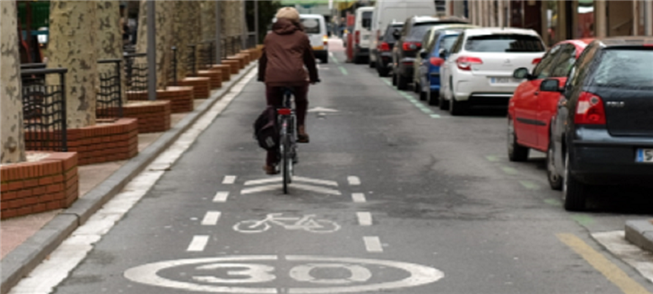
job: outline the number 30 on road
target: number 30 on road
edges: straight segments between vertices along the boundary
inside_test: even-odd
[[[410,263],[381,260],[292,255],[279,257],[274,255],[261,255],[257,256],[234,256],[214,258],[205,258],[165,261],[148,264],[129,269],[123,274],[127,279],[142,284],[191,291],[217,293],[286,293],[293,294],[348,293],[385,290],[419,286],[435,282],[444,277],[442,272],[433,268]],[[274,283],[278,275],[288,275],[293,284],[280,286]],[[289,264],[290,269],[287,273],[279,271],[274,265]],[[186,272],[189,278],[184,280],[173,280],[167,277],[180,277],[179,271]],[[374,279],[374,272],[385,271],[384,280]],[[393,281],[388,281],[388,276],[400,277]]]

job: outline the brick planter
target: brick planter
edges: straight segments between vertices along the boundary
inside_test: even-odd
[[[202,99],[210,97],[211,83],[210,78],[204,77],[187,77],[182,80],[178,81],[178,85],[184,87],[193,87],[193,94],[195,99]]]
[[[169,100],[171,104],[171,113],[183,113],[192,111],[194,108],[194,90],[192,87],[172,86],[164,90],[157,90],[157,100]],[[148,100],[148,93],[145,91],[133,91],[127,93],[129,100],[142,101]]]
[[[171,105],[170,101],[162,100],[156,101],[130,101],[123,106],[123,111],[124,117],[135,118],[138,120],[138,133],[146,133],[163,132],[169,130],[171,126]]]
[[[229,65],[231,68],[231,74],[238,74],[240,67],[240,61],[238,60],[223,59],[221,62],[223,63],[221,64]]]
[[[213,89],[220,88],[222,84],[222,74],[221,70],[216,69],[212,69],[210,70],[202,70],[198,71],[198,76],[201,77],[208,77],[210,81],[210,85],[211,89]]]
[[[245,64],[249,64],[250,62],[254,60],[252,53],[247,50],[243,50],[237,55],[243,56],[245,59]]]
[[[216,69],[221,71],[221,73],[222,81],[225,82],[230,80],[231,70],[231,66],[226,64],[214,64],[213,66],[212,64],[212,69]]]
[[[0,166],[0,176],[1,180],[0,191],[0,218],[4,219],[68,207],[78,198],[77,154],[73,152],[28,152],[28,161],[20,163],[4,165]]]
[[[244,68],[245,67],[245,63],[244,58],[242,55],[233,55],[228,57],[227,56],[228,60],[233,60],[239,62],[237,63],[239,70]]]
[[[68,151],[74,152],[78,152],[78,164],[83,165],[130,159],[138,154],[138,121],[134,118],[122,118],[114,120],[98,120],[96,125],[82,128],[67,130],[68,146]]]

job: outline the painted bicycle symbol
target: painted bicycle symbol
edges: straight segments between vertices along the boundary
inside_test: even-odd
[[[316,219],[316,215],[314,214],[305,215],[301,217],[283,217],[281,213],[272,213],[267,215],[265,219],[259,220],[244,220],[234,225],[233,230],[243,233],[260,233],[269,230],[272,224],[275,225],[280,226],[288,230],[302,230],[314,233],[332,233],[339,230],[340,226],[336,223],[332,221],[324,219]]]

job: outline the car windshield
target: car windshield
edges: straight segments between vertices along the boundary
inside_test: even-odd
[[[515,34],[495,34],[491,35],[473,36],[468,38],[465,44],[465,50],[472,52],[505,52],[516,53],[539,52],[545,51],[544,45],[540,39],[535,36]]]
[[[591,80],[591,85],[631,88],[653,88],[653,50],[623,49],[606,49],[602,55],[600,62],[595,71]]]
[[[310,34],[319,34],[320,32],[320,24],[319,19],[315,18],[302,18],[301,21],[302,26],[304,27],[305,33]]]
[[[457,39],[459,35],[446,35],[441,41],[440,47],[441,49],[445,49],[448,51],[450,51],[453,45]]]

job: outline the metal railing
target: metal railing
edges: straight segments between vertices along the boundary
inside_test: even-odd
[[[221,40],[222,50],[221,49],[223,59],[225,59],[229,56],[235,55],[235,54],[239,53],[242,48],[241,36],[233,36],[231,37],[226,37]]]
[[[203,42],[199,51],[200,57],[200,67],[204,69],[210,69],[214,63],[215,64],[216,64],[215,59],[216,49],[215,44],[215,40],[209,40]]]
[[[136,59],[145,57],[148,55],[145,53],[131,53],[123,55],[125,63],[126,90],[130,92],[135,91],[148,91],[148,65],[146,60],[142,61]]]
[[[110,118],[123,117],[123,113],[121,77],[121,59],[104,59],[97,62],[100,64],[114,64],[114,68],[103,72],[99,72],[100,84],[100,91],[98,92],[96,104],[96,114],[97,118]]]
[[[186,63],[187,76],[191,76],[193,77],[197,76],[197,45],[188,45],[186,46],[190,49],[189,50],[187,58]]]
[[[177,71],[178,67],[177,52],[177,47],[172,45],[171,50],[172,54],[171,59],[171,64],[170,71],[168,75],[168,80],[172,86],[176,86],[178,85],[177,80]]]
[[[249,32],[247,37],[246,44],[246,49],[248,49],[256,47],[257,43],[256,38],[257,40],[256,32]]]
[[[68,70],[63,68],[45,69],[45,64],[28,64],[21,66],[21,75],[23,83],[22,90],[23,115],[25,134],[25,144],[26,150],[58,151],[65,152],[68,150],[67,145],[67,127],[65,81],[65,75]],[[45,84],[45,75],[58,74],[60,83],[52,85]]]

